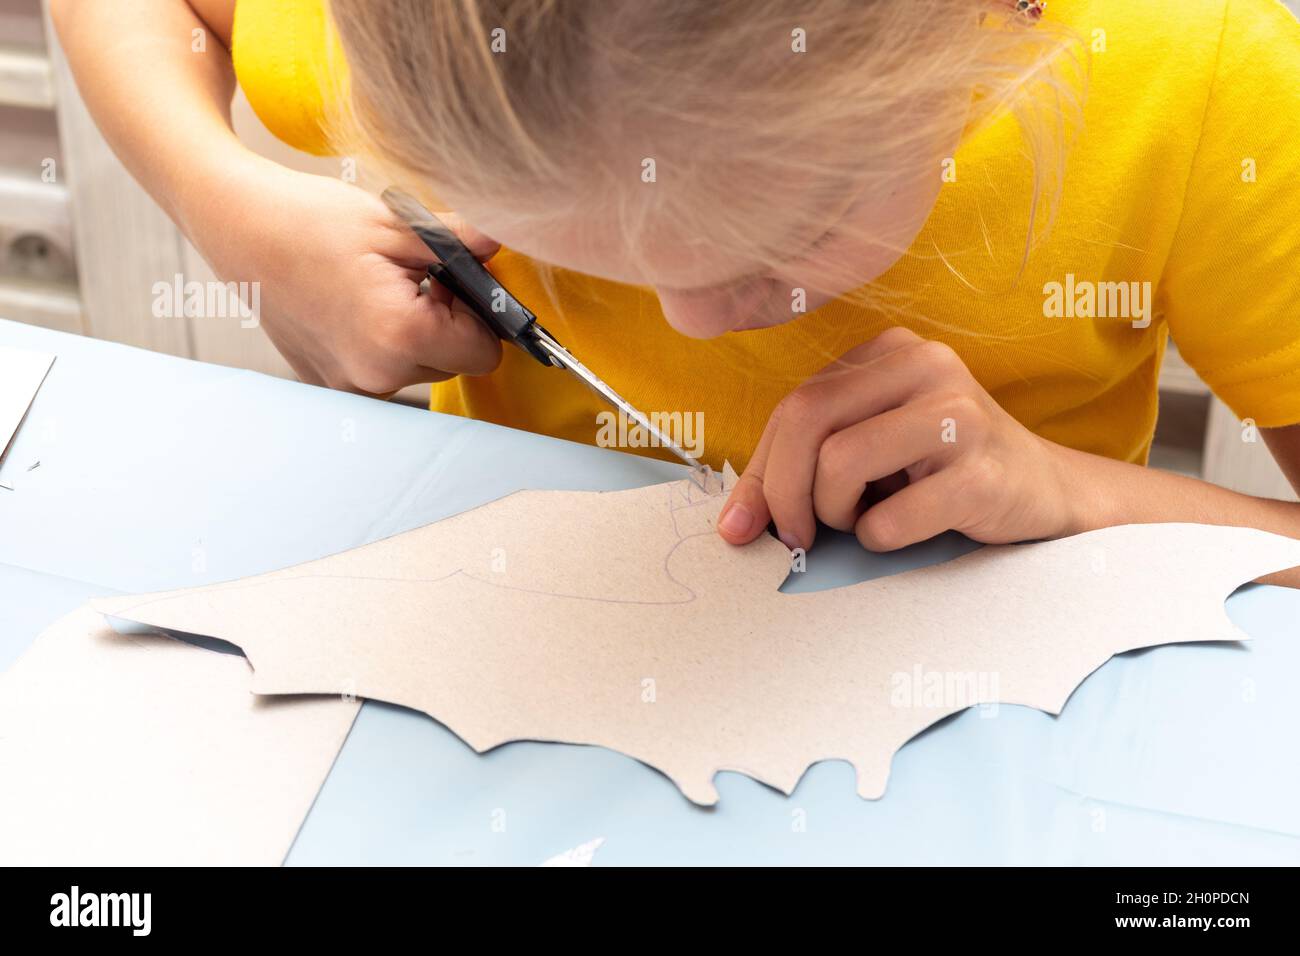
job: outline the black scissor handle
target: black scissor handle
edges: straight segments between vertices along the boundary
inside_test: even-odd
[[[381,195],[389,208],[402,218],[439,260],[428,267],[428,274],[460,299],[499,337],[523,349],[544,365],[552,365],[551,358],[536,342],[536,317],[511,294],[477,259],[444,222],[409,195],[391,187]]]

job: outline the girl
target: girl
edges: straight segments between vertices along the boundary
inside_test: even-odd
[[[1051,7],[1011,0],[332,0],[54,0],[53,16],[87,102],[116,150],[224,279],[262,282],[263,326],[304,380],[378,394],[433,381],[432,408],[590,442],[604,406],[584,389],[501,345],[441,289],[420,290],[429,253],[371,194],[342,181],[292,172],[252,154],[232,135],[228,106],[236,76],[269,129],[300,149],[359,157],[378,187],[394,183],[458,213],[471,247],[559,339],[643,410],[703,413],[706,461],[745,467],[720,519],[720,533],[741,545],[773,523],[787,546],[810,547],[818,519],[876,550],[895,549],[953,528],[986,543],[1048,538],[1124,522],[1193,521],[1247,525],[1300,537],[1300,505],[1254,498],[1144,467],[1155,424],[1157,374],[1170,332],[1190,365],[1243,420],[1243,438],[1260,433],[1294,484],[1300,485],[1300,190],[1300,25],[1276,0],[1053,0]]]

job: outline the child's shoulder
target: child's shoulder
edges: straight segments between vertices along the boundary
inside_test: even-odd
[[[1259,119],[1258,104],[1275,96],[1280,85],[1295,95],[1300,81],[1300,21],[1280,0],[1052,0],[1047,12],[1058,24],[1073,31],[1085,47],[1089,76],[1088,121],[1107,125],[1106,116],[1124,116],[1126,125],[1146,124],[1149,129],[1206,121],[1212,112],[1231,114],[1240,110]]]
[[[330,70],[342,65],[342,57],[330,57],[330,35],[325,0],[237,0],[232,35],[232,55],[236,76],[256,114],[276,137],[296,148],[313,153],[327,153],[329,144],[322,123],[330,93],[339,88],[339,77],[330,75]]]
[[[1158,33],[1163,25],[1177,27],[1188,26],[1195,28],[1222,22],[1229,6],[1281,6],[1280,0],[1052,0],[1047,4],[1046,19],[1086,32],[1085,28],[1136,30],[1139,35],[1154,31]]]
[[[1048,6],[1048,18],[1069,28],[1094,45],[1094,53],[1113,52],[1116,40],[1122,44],[1121,55],[1156,55],[1172,67],[1208,47],[1217,51],[1220,43],[1234,38],[1234,31],[1244,31],[1259,40],[1271,33],[1296,31],[1300,27],[1293,12],[1280,0],[1053,0]]]

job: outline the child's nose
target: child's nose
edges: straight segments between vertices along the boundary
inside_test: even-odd
[[[665,318],[673,328],[685,335],[696,338],[712,338],[742,326],[765,306],[769,294],[763,282],[748,281],[744,283],[698,290],[656,289]]]

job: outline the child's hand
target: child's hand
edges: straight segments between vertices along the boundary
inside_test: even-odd
[[[997,405],[948,346],[924,340],[906,329],[894,328],[850,352],[796,389],[774,410],[753,457],[720,516],[719,531],[730,543],[743,544],[760,535],[771,518],[787,547],[810,547],[818,519],[838,530],[854,532],[864,547],[874,551],[893,550],[953,528],[982,542],[1001,543],[1060,536],[1077,531],[1061,448],[1033,434]]]
[[[422,242],[375,197],[344,182],[258,162],[254,172],[231,177],[231,188],[187,204],[186,229],[222,281],[260,281],[261,325],[303,381],[372,394],[388,394],[410,384],[445,380],[456,374],[486,374],[498,365],[501,353],[500,340],[436,282],[423,294],[418,286],[433,258]],[[480,236],[462,233],[462,238],[481,259],[495,252],[496,245]]]

